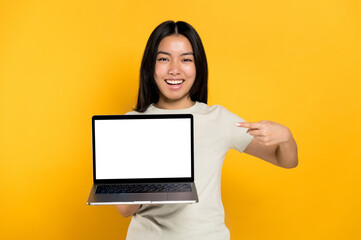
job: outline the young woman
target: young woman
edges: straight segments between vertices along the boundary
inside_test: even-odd
[[[275,165],[285,168],[292,168],[298,165],[297,147],[289,128],[272,121],[246,122],[241,118],[218,105],[207,106],[207,93],[208,71],[206,57],[200,37],[192,26],[184,22],[167,21],[159,25],[152,33],[147,43],[143,57],[140,72],[140,82],[137,105],[134,111],[127,114],[137,114],[148,113],[157,114],[190,113],[194,115],[195,165],[195,182],[200,202],[194,204],[136,205],[120,205],[116,206],[120,214],[126,217],[133,215],[128,231],[127,239],[208,239],[230,239],[230,234],[224,223],[224,211],[221,198],[221,190],[220,186],[222,165],[225,155],[230,148],[252,155]]]

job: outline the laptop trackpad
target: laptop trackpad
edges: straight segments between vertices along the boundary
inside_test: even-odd
[[[163,201],[167,200],[167,194],[165,193],[142,193],[140,194],[134,194],[134,196],[135,197],[131,196],[130,198],[135,201]],[[132,195],[133,195],[133,194],[129,194],[129,196]]]

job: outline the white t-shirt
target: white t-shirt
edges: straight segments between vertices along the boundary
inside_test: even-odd
[[[194,117],[194,159],[195,183],[199,199],[199,203],[190,204],[143,205],[132,218],[128,229],[127,240],[141,240],[145,239],[149,240],[162,239],[168,240],[173,239],[217,240],[230,239],[230,234],[224,222],[224,210],[221,197],[221,174],[223,162],[226,154],[231,147],[242,153],[254,137],[246,133],[247,129],[238,127],[234,124],[245,121],[220,105],[209,106],[201,102],[197,102],[191,107],[186,109],[174,110],[170,110],[160,109],[150,105],[144,113],[132,112],[126,114],[172,114],[191,113]]]

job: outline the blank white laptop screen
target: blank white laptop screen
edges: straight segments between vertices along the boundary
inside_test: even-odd
[[[131,179],[154,178],[176,178],[191,177],[191,119],[173,119],[127,119],[95,120],[95,151],[96,179]]]

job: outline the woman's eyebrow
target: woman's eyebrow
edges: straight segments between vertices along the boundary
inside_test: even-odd
[[[160,52],[157,52],[157,56],[159,54],[163,54],[171,56],[171,54],[167,52],[162,51],[158,51]],[[193,55],[193,52],[185,52],[187,53],[183,53],[179,56],[189,55]]]
[[[187,52],[182,54],[179,56],[189,55],[193,55],[193,52]]]

